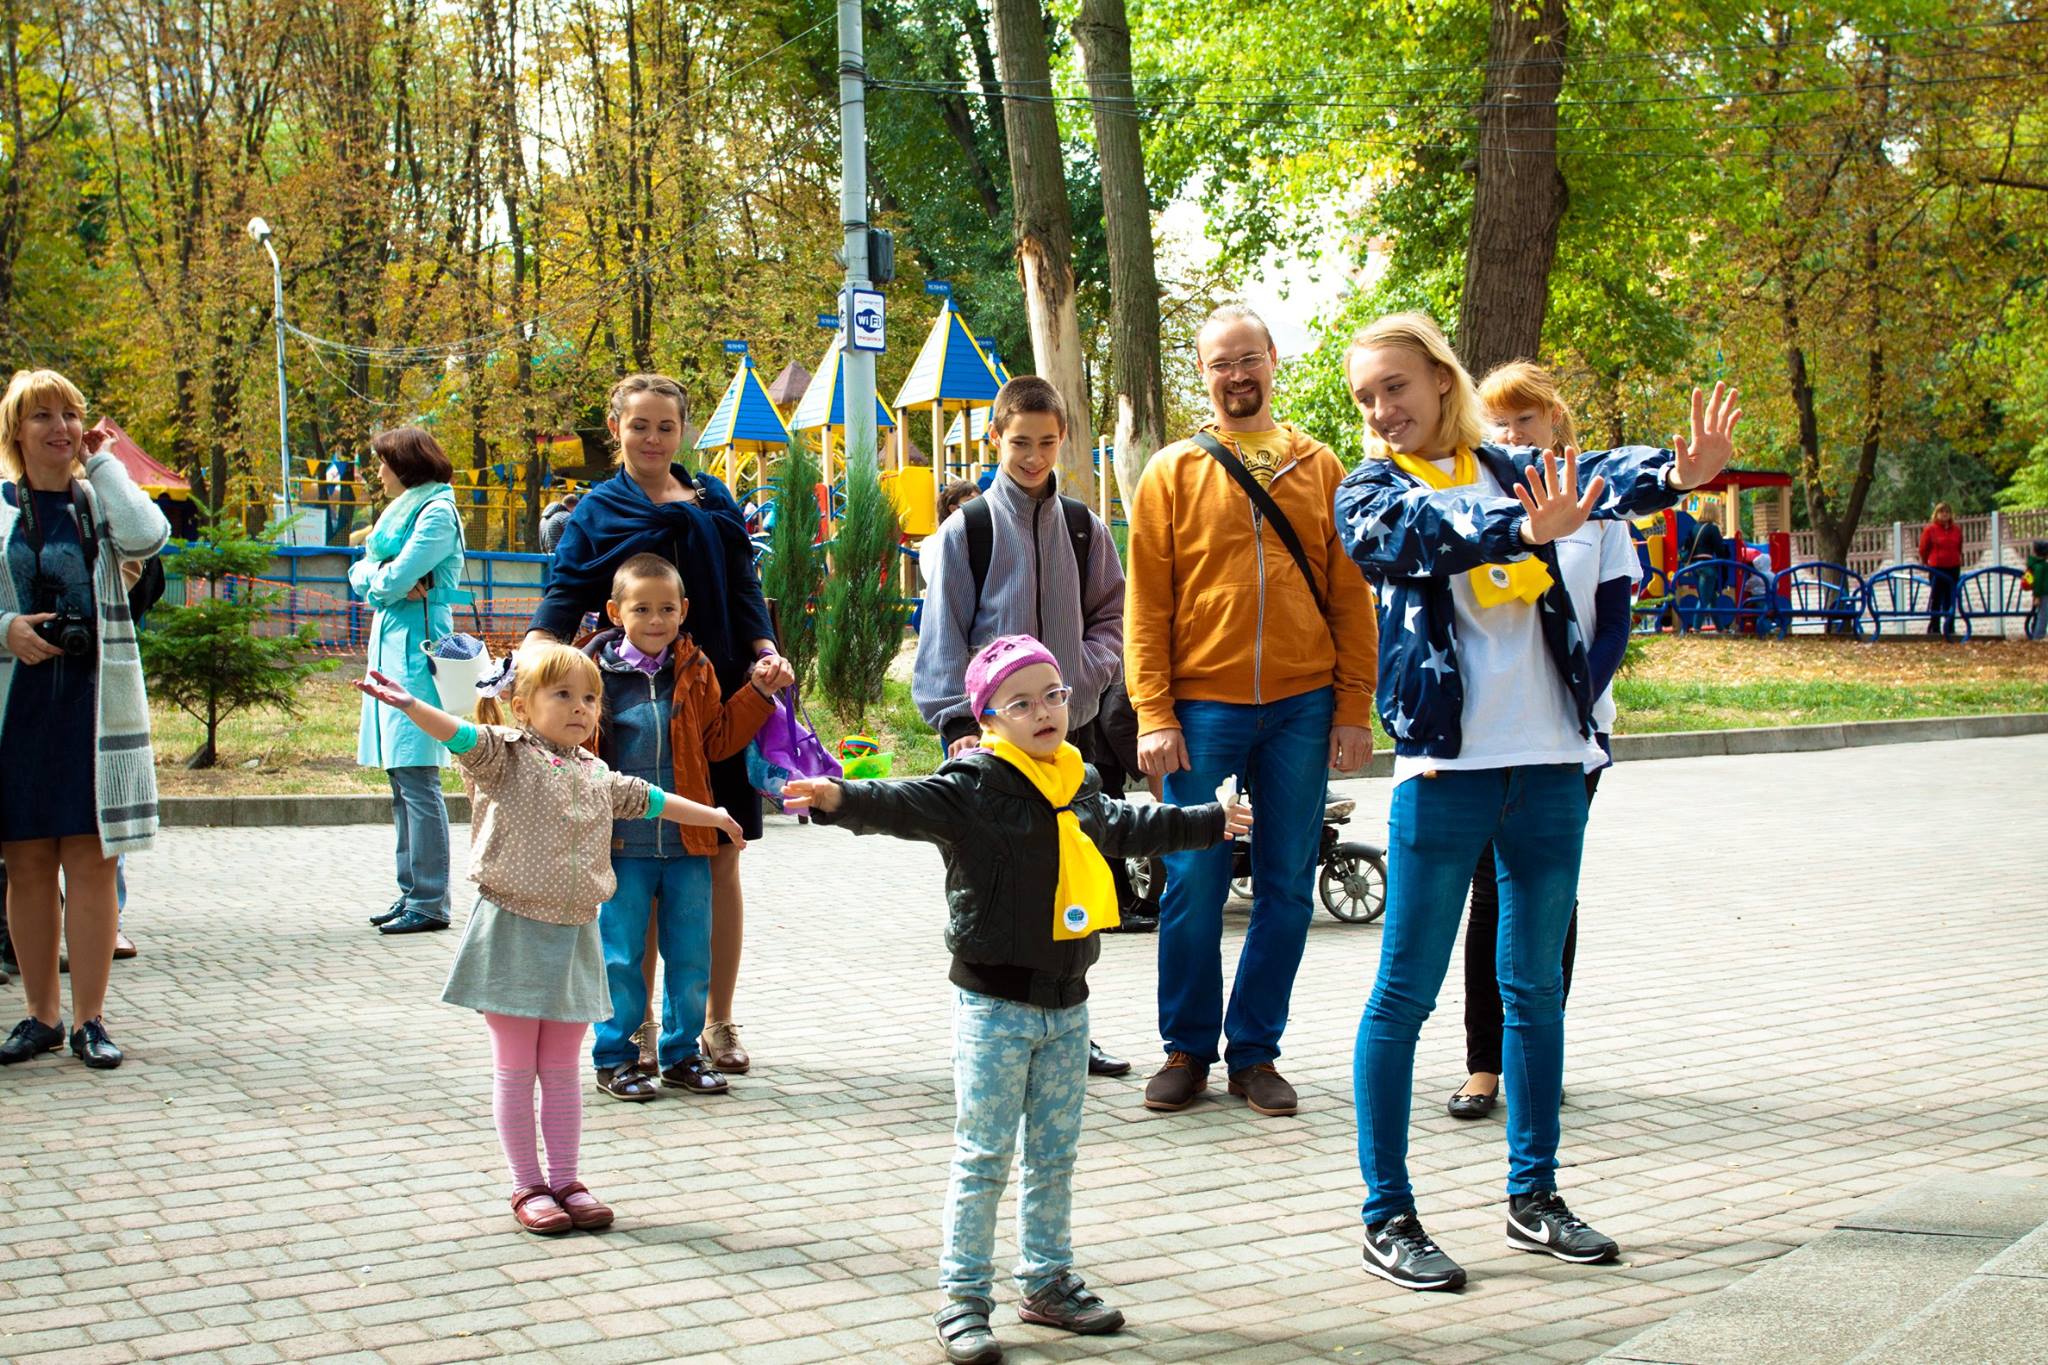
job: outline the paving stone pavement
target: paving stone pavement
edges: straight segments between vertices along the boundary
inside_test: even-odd
[[[131,930],[144,956],[117,966],[109,1023],[131,1060],[108,1075],[53,1056],[0,1072],[0,1359],[75,1364],[132,1360],[932,1360],[928,1326],[950,1126],[949,993],[939,939],[938,858],[930,849],[774,822],[745,864],[752,925],[739,1012],[759,1067],[726,1097],[587,1103],[585,1178],[622,1213],[612,1233],[544,1241],[514,1231],[489,1113],[487,1035],[475,1016],[437,1003],[455,933],[381,941],[362,920],[389,900],[389,833],[376,828],[176,830],[131,865]],[[1621,766],[1603,784],[1589,833],[1581,946],[1570,1019],[1563,1185],[1575,1206],[1627,1248],[1621,1265],[1583,1269],[1507,1251],[1500,1234],[1501,1122],[1453,1123],[1439,1105],[1462,1076],[1456,970],[1423,1037],[1412,1157],[1425,1220],[1474,1278],[1462,1296],[1410,1295],[1360,1273],[1349,1059],[1381,932],[1318,916],[1297,987],[1283,1065],[1304,1095],[1300,1119],[1263,1119],[1216,1095],[1181,1116],[1148,1116],[1137,1097],[1154,1057],[1152,939],[1111,937],[1094,980],[1094,1035],[1140,1063],[1130,1079],[1092,1082],[1075,1199],[1079,1266],[1132,1320],[1120,1337],[1078,1341],[1017,1323],[1008,1289],[996,1323],[1014,1361],[1585,1360],[1935,1170],[2048,1176],[2048,1033],[2040,1019],[2048,988],[2048,849],[2038,822],[2048,736]],[[1383,832],[1387,783],[1355,782],[1361,838]]]

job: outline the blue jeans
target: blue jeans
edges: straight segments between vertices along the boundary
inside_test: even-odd
[[[599,927],[614,1014],[594,1027],[593,1064],[599,1068],[616,1068],[639,1059],[632,1036],[645,1019],[648,1003],[643,969],[650,914],[654,917],[662,966],[663,996],[657,1063],[664,1069],[699,1056],[698,1037],[704,1025],[711,950],[711,879],[709,858],[698,856],[613,858],[618,889],[600,908]]]
[[[1222,1055],[1232,1073],[1278,1058],[1293,985],[1313,913],[1312,891],[1323,824],[1334,692],[1326,688],[1263,705],[1179,700],[1176,709],[1191,769],[1165,775],[1164,799],[1185,807],[1214,801],[1217,787],[1232,774],[1250,786],[1259,822],[1250,843],[1254,900],[1226,1014],[1223,1005],[1221,956],[1222,910],[1230,888],[1231,845],[1167,855],[1158,934],[1158,1011],[1164,1051],[1187,1053],[1200,1064],[1218,1061],[1219,1033],[1229,1044]]]
[[[1465,896],[1480,849],[1493,841],[1499,892],[1496,967],[1504,1014],[1501,1080],[1509,1148],[1509,1194],[1554,1189],[1563,1063],[1562,947],[1576,894],[1588,800],[1584,772],[1575,764],[1446,771],[1400,783],[1390,809],[1389,886],[1377,980],[1360,1022],[1353,1056],[1360,1166],[1369,1190],[1362,1217],[1370,1225],[1415,1208],[1406,1162],[1415,1050],[1420,1027],[1435,1005],[1462,918]]]
[[[939,1286],[948,1298],[992,1301],[994,1239],[998,1208],[1022,1129],[1023,1153],[1018,1212],[1018,1286],[1028,1298],[1071,1269],[1071,1180],[1077,1152],[1088,1061],[1089,1016],[1086,1004],[1056,1010],[1008,1001],[957,988],[954,1012],[956,1139],[944,1214]]]
[[[389,768],[387,774],[393,793],[397,881],[406,909],[446,923],[451,918],[448,895],[450,835],[438,768],[424,765]]]

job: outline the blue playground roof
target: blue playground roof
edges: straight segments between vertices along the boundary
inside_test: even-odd
[[[944,302],[937,320],[892,405],[899,410],[938,403],[963,406],[992,403],[1001,382],[988,359],[948,297]]]
[[[772,402],[753,365],[751,355],[742,355],[741,363],[696,444],[696,450],[719,449],[743,442],[786,444],[791,432]]]
[[[816,371],[816,376],[804,394],[792,418],[791,426],[795,431],[804,432],[825,428],[843,429],[846,424],[844,388],[845,370],[844,334],[836,331]],[[877,396],[875,401],[877,430],[895,427],[894,418]]]

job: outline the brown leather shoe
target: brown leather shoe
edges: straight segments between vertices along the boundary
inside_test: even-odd
[[[658,1090],[651,1075],[642,1071],[634,1063],[616,1068],[597,1068],[595,1075],[596,1087],[611,1098],[629,1102],[647,1102],[658,1098]]]
[[[739,1026],[728,1020],[708,1023],[699,1040],[703,1056],[716,1071],[729,1074],[745,1074],[750,1070],[751,1059],[739,1042]]]
[[[126,960],[135,958],[138,954],[138,950],[132,941],[128,939],[126,935],[117,930],[113,955],[114,960]]]
[[[594,1198],[581,1181],[574,1181],[552,1191],[553,1198],[571,1220],[575,1229],[589,1231],[609,1227],[614,1221],[614,1210]]]
[[[559,1235],[572,1231],[575,1225],[570,1214],[556,1202],[553,1192],[543,1184],[519,1188],[511,1198],[511,1207],[517,1221],[524,1230],[537,1235],[550,1236]]]
[[[1228,1091],[1231,1095],[1245,1098],[1250,1108],[1260,1114],[1270,1116],[1292,1116],[1298,1111],[1297,1091],[1278,1073],[1274,1063],[1264,1063],[1229,1074]]]
[[[1147,1083],[1143,1103],[1146,1108],[1157,1111],[1175,1112],[1187,1108],[1207,1087],[1208,1064],[1197,1062],[1186,1052],[1174,1052],[1169,1054],[1165,1064]]]
[[[723,1094],[729,1090],[729,1082],[721,1072],[713,1068],[701,1057],[693,1057],[661,1071],[660,1076],[662,1086],[697,1094]]]

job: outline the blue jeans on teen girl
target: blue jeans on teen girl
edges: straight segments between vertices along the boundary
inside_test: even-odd
[[[1158,936],[1158,1014],[1165,1052],[1184,1052],[1203,1065],[1219,1060],[1219,1035],[1228,1042],[1221,1056],[1232,1073],[1277,1059],[1294,982],[1313,915],[1312,892],[1323,821],[1335,691],[1324,688],[1263,705],[1181,700],[1175,705],[1191,769],[1164,776],[1164,800],[1182,806],[1211,802],[1224,779],[1236,774],[1249,785],[1259,822],[1250,846],[1254,901],[1226,1012],[1223,1003],[1221,953],[1222,915],[1231,876],[1231,844],[1167,855]]]
[[[614,896],[600,907],[599,928],[614,1013],[595,1027],[592,1052],[593,1066],[614,1069],[638,1060],[639,1052],[632,1036],[646,1018],[647,990],[643,969],[650,915],[654,917],[662,968],[663,997],[657,1059],[661,1069],[674,1066],[699,1055],[698,1037],[704,1027],[710,965],[711,877],[708,857],[683,855],[671,857],[614,857],[613,868],[618,884]]]
[[[1563,1066],[1562,946],[1576,894],[1587,809],[1585,774],[1577,764],[1444,771],[1403,781],[1395,790],[1389,816],[1388,894],[1377,980],[1360,1022],[1353,1056],[1360,1166],[1369,1190],[1362,1217],[1370,1225],[1415,1208],[1406,1162],[1415,1050],[1420,1027],[1434,1007],[1457,938],[1474,863],[1489,838],[1495,846],[1500,901],[1496,964],[1504,1011],[1501,1093],[1506,1104],[1510,1195],[1554,1188]]]
[[[1019,1200],[1016,1280],[1027,1297],[1045,1288],[1072,1266],[1070,1228],[1072,1175],[1078,1147],[1088,1060],[1089,1017],[1086,1004],[1053,1010],[956,988],[954,1011],[956,1139],[944,1214],[939,1286],[948,1298],[992,1301],[994,1243],[998,1208],[1021,1132],[1023,1146]]]
[[[393,815],[396,834],[396,868],[398,885],[405,909],[447,923],[451,917],[448,889],[450,852],[449,826],[438,767],[421,764],[386,769],[393,796]]]

